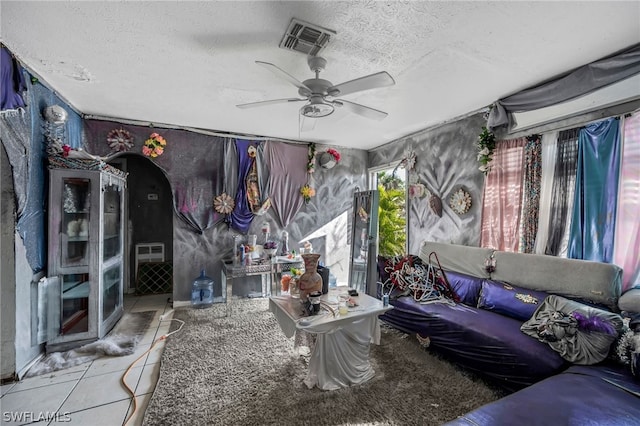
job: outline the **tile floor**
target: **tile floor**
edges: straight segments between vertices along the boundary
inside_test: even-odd
[[[125,296],[124,303],[125,312],[156,310],[156,314],[148,330],[139,343],[134,354],[122,357],[101,357],[91,362],[68,369],[25,379],[21,381],[0,386],[0,425],[11,425],[32,424],[37,425],[118,426],[123,425],[133,409],[133,399],[122,384],[121,379],[125,372],[132,363],[151,347],[152,343],[162,335],[168,333],[171,321],[160,321],[160,316],[171,311],[171,294],[142,296]],[[154,390],[159,374],[160,360],[165,341],[160,341],[151,352],[137,362],[127,376],[126,381],[129,387],[135,391],[138,408],[126,425],[141,425],[144,412]]]

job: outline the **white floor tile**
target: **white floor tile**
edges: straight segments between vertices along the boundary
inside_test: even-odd
[[[15,392],[11,392],[4,395],[0,401],[2,408],[3,420],[2,424],[13,425],[27,423],[35,421],[42,415],[46,415],[57,412],[65,400],[72,392],[77,383],[76,381],[71,381]],[[13,416],[18,416],[24,420],[26,416],[30,417],[31,421],[6,421],[6,412]]]
[[[142,395],[148,393],[152,393],[155,389],[156,384],[158,380],[160,371],[160,363],[151,364],[144,367],[135,391],[135,395]]]
[[[16,383],[7,383],[9,384],[1,385],[0,388],[0,395],[3,395],[10,391],[13,386],[15,386]]]
[[[159,342],[158,342],[151,351],[146,361],[145,365],[155,364],[160,362],[166,341],[164,340]]]
[[[141,426],[144,418],[144,414],[152,396],[152,392],[147,394],[136,396],[137,406],[136,410],[133,415],[129,414],[133,411],[133,403],[130,407],[127,416],[131,415],[131,418],[127,424],[127,426]]]
[[[167,302],[171,294],[158,295],[142,296],[125,295],[124,303],[126,312],[136,312],[152,310],[157,311],[146,333],[138,345],[134,354],[126,357],[104,357],[75,367],[30,378],[14,383],[5,384],[0,387],[2,412],[16,413],[14,417],[32,421],[45,416],[53,421],[44,421],[30,424],[35,425],[99,425],[118,426],[123,424],[127,412],[132,410],[132,399],[121,382],[122,373],[160,336],[169,333],[170,321],[160,321],[160,316],[172,310],[171,304]],[[160,340],[149,354],[136,363],[127,377],[127,385],[136,390],[138,407],[128,426],[141,425],[145,411],[159,377],[160,361],[165,342]],[[26,422],[5,422],[3,418],[1,424],[12,425]]]
[[[119,371],[96,376],[88,377],[81,380],[61,408],[61,411],[68,411],[72,412],[86,409],[118,401],[131,397],[121,381],[124,371]],[[127,384],[133,389],[136,387],[143,367],[136,367],[131,370],[126,379]]]
[[[88,362],[77,366],[44,374],[23,379],[22,381],[17,382],[13,388],[9,391],[10,393],[49,385],[53,384],[80,380],[92,363]]]
[[[66,418],[60,418],[61,421],[57,421],[51,422],[51,426],[71,425],[72,426],[119,426],[123,424],[125,416],[129,408],[130,399],[123,400],[80,411],[69,413],[64,413],[69,420],[65,422]]]
[[[125,370],[146,352],[151,346],[147,344],[138,344],[133,354],[125,356],[115,356],[111,357],[105,356],[95,360],[88,369],[84,377],[90,377]],[[135,365],[135,367],[141,367],[145,365],[148,354],[142,357]]]

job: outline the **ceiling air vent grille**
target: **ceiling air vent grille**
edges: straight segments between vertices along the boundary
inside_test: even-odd
[[[315,56],[329,43],[331,36],[336,34],[335,31],[324,28],[293,18],[289,25],[287,30],[279,46],[284,49],[296,51],[308,55]]]

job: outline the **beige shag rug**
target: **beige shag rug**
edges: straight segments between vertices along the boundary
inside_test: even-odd
[[[162,356],[160,378],[145,414],[143,425],[319,425],[440,425],[502,396],[500,392],[489,387],[482,381],[461,371],[451,364],[428,353],[414,338],[383,325],[380,346],[372,345],[370,357],[376,376],[365,384],[335,391],[322,391],[316,388],[308,389],[304,383],[308,360],[294,344],[293,340],[285,337],[268,308],[268,300],[260,299],[232,302],[232,316],[226,317],[224,305],[215,305],[208,309],[183,309],[175,311],[174,318],[186,321],[183,330],[169,337]]]

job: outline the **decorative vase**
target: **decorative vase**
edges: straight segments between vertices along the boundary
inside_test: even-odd
[[[333,168],[337,163],[334,157],[330,154],[326,152],[325,152],[320,155],[319,161],[320,165],[324,168],[329,169]]]
[[[301,255],[305,266],[305,271],[298,280],[298,287],[300,291],[300,301],[306,301],[309,293],[313,293],[315,291],[322,291],[322,276],[317,272],[318,262],[321,254],[313,253]]]

